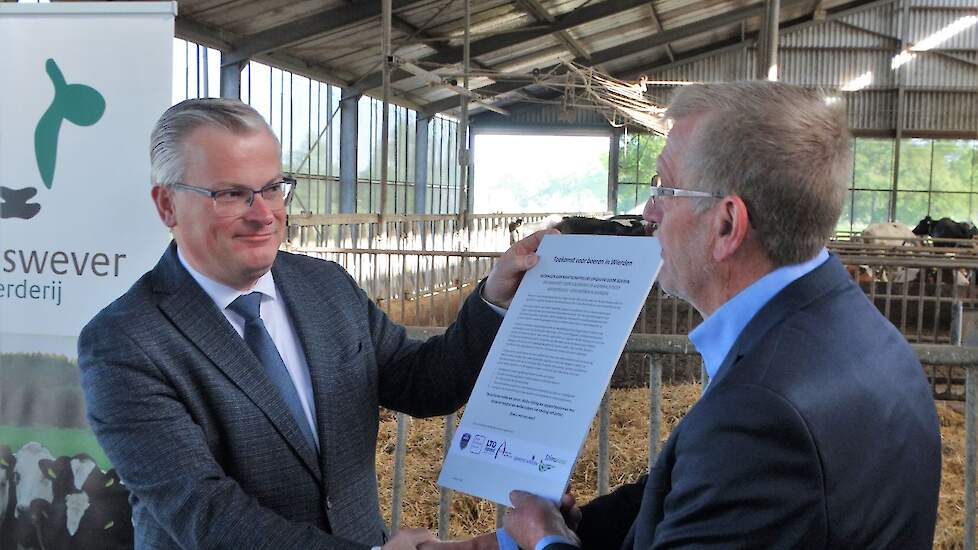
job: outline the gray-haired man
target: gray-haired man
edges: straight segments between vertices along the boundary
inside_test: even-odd
[[[934,403],[920,365],[902,335],[878,312],[825,247],[840,215],[852,160],[844,107],[813,92],[785,84],[759,81],[689,86],[677,94],[666,115],[675,121],[661,155],[644,218],[656,224],[664,261],[658,280],[663,289],[690,302],[705,319],[690,335],[712,379],[703,396],[675,428],[648,476],[583,506],[568,524],[553,505],[521,491],[510,496],[515,510],[506,516],[505,529],[526,549],[613,548],[877,548],[930,549],[933,541],[940,473],[940,437]]]

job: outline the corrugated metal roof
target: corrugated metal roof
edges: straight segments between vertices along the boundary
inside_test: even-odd
[[[488,76],[471,80],[485,95],[502,94],[500,104],[523,101],[525,90],[552,96],[554,92],[495,74],[501,72],[529,75],[575,57],[578,46],[587,55],[575,61],[597,65],[604,73],[631,78],[643,73],[661,79],[708,81],[751,78],[755,71],[754,44],[763,20],[763,0],[472,0],[471,5],[472,69]],[[310,74],[361,91],[378,94],[381,49],[380,2],[371,0],[181,0],[177,34],[240,55],[279,64],[301,73],[304,65]],[[894,126],[897,77],[888,64],[900,48],[901,2],[874,0],[781,0],[780,71],[785,81],[834,89],[869,71],[874,77],[866,91],[850,94],[853,123],[862,129],[882,129]],[[940,44],[939,51],[919,54],[903,71],[903,84],[912,92],[919,117],[907,121],[907,127],[923,128],[929,123],[946,122],[955,128],[966,127],[974,107],[962,107],[978,90],[978,25]],[[397,57],[459,81],[465,3],[461,0],[393,0],[393,50]],[[960,17],[978,14],[974,0],[911,0],[908,40],[913,44]],[[457,109],[459,101],[452,91],[396,70],[391,80],[397,102],[434,111]],[[940,110],[959,114],[967,123],[954,122]],[[539,3],[547,13],[534,13],[529,2]],[[882,109],[875,115],[861,111],[874,108]],[[938,107],[926,104],[930,96]]]

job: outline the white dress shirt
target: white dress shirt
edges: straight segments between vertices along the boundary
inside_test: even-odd
[[[315,418],[315,408],[308,364],[283,300],[279,299],[271,271],[266,272],[249,291],[243,292],[213,280],[195,270],[186,260],[178,248],[178,257],[182,265],[210,297],[228,320],[239,335],[243,338],[245,320],[239,315],[226,308],[239,296],[253,292],[262,293],[260,316],[284,363],[298,394],[305,415],[318,447],[319,441]]]

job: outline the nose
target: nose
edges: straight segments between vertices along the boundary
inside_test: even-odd
[[[252,203],[243,216],[249,220],[260,221],[264,223],[270,223],[273,218],[273,210],[268,202],[263,198],[261,194],[257,193],[254,196]]]
[[[647,222],[657,224],[661,221],[661,210],[656,205],[653,197],[650,197],[646,203],[643,212],[643,219]]]

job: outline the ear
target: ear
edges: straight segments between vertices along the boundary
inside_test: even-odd
[[[175,207],[173,199],[173,190],[163,186],[154,185],[151,190],[151,196],[157,209],[158,215],[166,227],[171,228],[176,225]]]
[[[727,260],[740,250],[746,239],[750,228],[750,224],[747,207],[743,200],[734,194],[723,198],[720,203],[715,209],[712,228],[715,239],[713,250],[713,259],[718,262]]]

